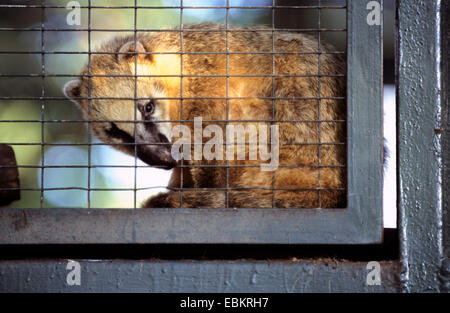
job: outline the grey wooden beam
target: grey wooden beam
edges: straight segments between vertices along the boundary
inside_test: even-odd
[[[409,292],[439,291],[440,286],[438,275],[442,258],[442,174],[441,115],[443,102],[441,68],[442,57],[441,42],[442,23],[441,0],[398,0],[398,42],[399,48],[398,67],[398,149],[400,229],[402,256],[404,267],[404,287]]]
[[[450,100],[450,91],[449,87],[450,77],[450,23],[450,4],[448,0],[444,4],[443,12],[444,32],[442,33],[443,43],[443,67],[442,65],[443,73],[442,77],[444,85],[443,88],[445,100],[442,115],[443,120],[442,124],[443,154],[443,160],[444,164],[442,185],[443,189],[443,236],[444,254],[445,258],[442,265],[440,274],[441,286],[441,291],[450,292],[450,112],[449,108]]]
[[[400,286],[397,274],[399,269],[396,261],[380,262],[381,285],[367,285],[367,276],[369,272],[366,262],[346,262],[342,260],[323,259],[317,260],[300,260],[292,259],[283,261],[278,260],[258,261],[239,260],[235,261],[199,261],[123,260],[100,261],[90,260],[78,260],[80,267],[80,285],[68,286],[66,279],[70,271],[66,269],[69,260],[0,261],[0,292],[195,292],[239,293],[244,292],[286,293],[313,292],[400,292]]]

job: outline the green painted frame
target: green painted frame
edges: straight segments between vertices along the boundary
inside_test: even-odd
[[[382,241],[383,222],[382,217],[382,187],[383,157],[382,106],[382,25],[369,26],[365,19],[369,12],[366,7],[368,1],[348,0],[347,10],[348,62],[348,128],[348,207],[344,209],[140,209],[133,210],[77,209],[70,208],[64,209],[0,209],[0,244],[28,244],[119,243],[237,243],[316,244],[357,244],[378,243]]]

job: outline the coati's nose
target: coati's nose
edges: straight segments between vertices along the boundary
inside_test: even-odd
[[[163,151],[161,156],[161,160],[165,169],[170,169],[174,168],[177,164],[176,160],[172,157],[171,153],[171,149],[169,150],[165,150]]]
[[[168,170],[171,169],[177,165],[176,160],[172,157],[171,150],[171,143],[163,144],[160,143],[156,145],[154,144],[147,144],[149,145],[142,144],[137,146],[137,157],[149,165],[152,166]]]

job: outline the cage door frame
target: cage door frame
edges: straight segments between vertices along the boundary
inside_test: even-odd
[[[81,243],[104,244],[137,243],[202,243],[309,244],[373,244],[382,242],[383,221],[382,206],[383,165],[382,100],[383,81],[382,25],[367,25],[367,15],[370,11],[366,7],[368,1],[348,0],[347,5],[347,137],[348,208],[318,209],[232,209],[155,209],[151,208],[130,210],[124,209],[95,209],[61,208],[22,209],[0,208],[0,244],[77,244]]]

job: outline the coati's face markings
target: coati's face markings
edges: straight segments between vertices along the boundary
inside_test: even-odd
[[[85,76],[80,80],[74,80],[67,83],[64,88],[65,95],[80,107],[86,120],[95,121],[90,123],[94,135],[104,142],[111,144],[115,148],[133,156],[136,156],[149,165],[169,169],[177,165],[171,154],[171,127],[169,111],[169,101],[160,98],[168,97],[163,82],[151,77],[134,77],[135,59],[134,52],[145,53],[145,49],[141,43],[128,42],[122,45],[118,51],[119,55],[96,55],[91,57],[91,76],[90,80]],[[139,75],[151,75],[151,72],[142,72],[142,69],[151,70],[153,59],[148,55],[139,54],[137,60]],[[85,69],[83,74],[87,74],[89,70]],[[129,77],[119,77],[125,75]],[[90,101],[86,98],[90,97]]]

